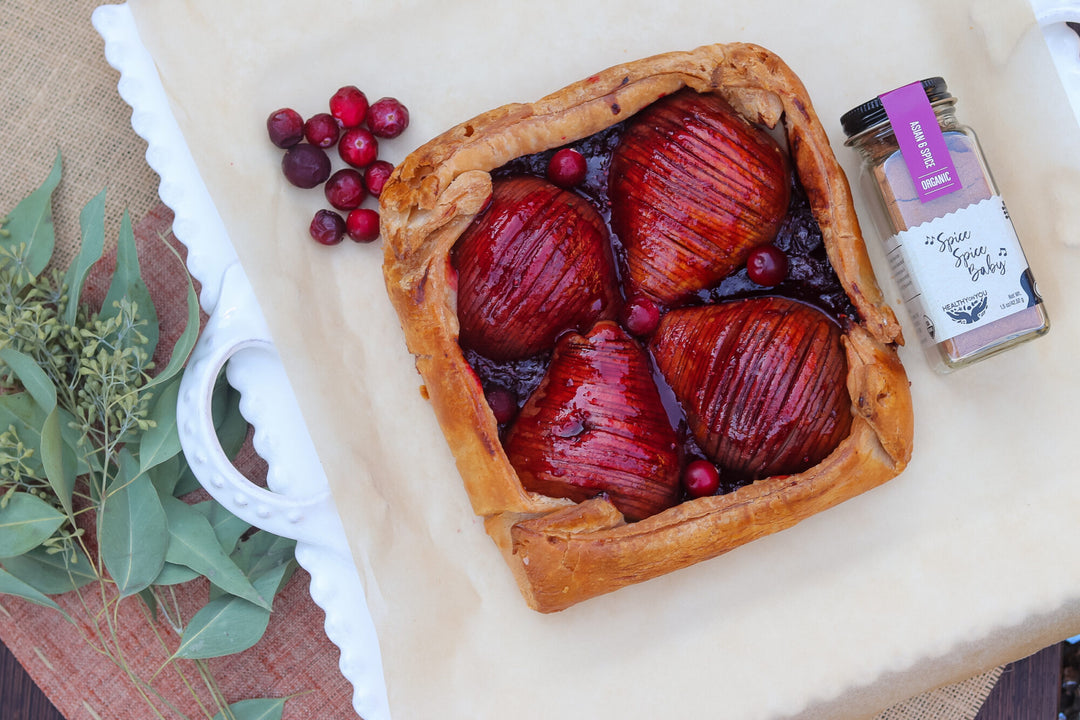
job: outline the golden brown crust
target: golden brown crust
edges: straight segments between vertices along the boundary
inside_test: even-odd
[[[776,532],[898,475],[910,458],[912,430],[911,401],[907,379],[893,346],[903,341],[897,320],[882,298],[863,243],[846,180],[800,81],[777,56],[755,45],[727,44],[656,56],[610,68],[530,104],[509,104],[460,124],[413,152],[396,170],[380,195],[386,284],[435,411],[457,461],[475,512],[485,518],[488,532],[503,551],[530,606],[543,612],[558,611],[582,600],[713,557],[756,538]],[[596,499],[575,505],[524,491],[502,449],[496,424],[476,376],[461,353],[449,258],[454,242],[491,194],[490,171],[515,158],[560,146],[602,130],[683,87],[722,94],[744,117],[771,126],[782,120],[794,162],[822,232],[829,258],[862,321],[844,329],[854,421],[850,435],[822,463],[799,475],[768,478],[728,494],[688,502],[631,525],[606,500]]]

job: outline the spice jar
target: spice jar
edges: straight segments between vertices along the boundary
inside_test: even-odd
[[[942,373],[965,366],[1047,333],[1050,323],[1015,230],[989,170],[974,131],[956,121],[954,99],[941,77],[934,77],[883,94],[845,113],[840,120],[849,145],[861,153],[863,179],[880,201],[874,216],[885,242],[885,253],[892,274],[933,366]]]

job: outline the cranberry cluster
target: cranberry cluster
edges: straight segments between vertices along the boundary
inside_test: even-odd
[[[408,109],[395,98],[386,97],[369,104],[366,95],[353,85],[339,88],[329,100],[329,112],[320,112],[305,120],[296,110],[285,108],[273,112],[267,119],[267,129],[271,142],[286,151],[282,159],[282,169],[287,181],[298,187],[308,189],[324,184],[324,195],[333,209],[320,209],[313,218],[308,229],[312,238],[323,245],[333,245],[341,242],[346,234],[357,243],[373,242],[379,236],[379,215],[375,209],[360,207],[368,196],[378,197],[393,168],[390,162],[378,159],[378,138],[389,139],[399,136],[409,125]],[[336,145],[339,157],[347,166],[334,172],[327,150]]]

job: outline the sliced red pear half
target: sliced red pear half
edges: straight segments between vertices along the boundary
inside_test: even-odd
[[[614,322],[600,322],[586,335],[571,333],[560,339],[545,377],[523,407],[505,442],[505,450],[525,489],[552,497],[568,498],[580,502],[604,493],[628,520],[639,520],[677,504],[681,455],[676,436],[650,371],[649,359],[644,349]]]
[[[791,173],[786,154],[771,135],[741,117],[728,103],[715,94],[685,90],[646,107],[631,120],[612,157],[609,186],[613,229],[625,246],[631,294],[643,292],[665,305],[674,305],[696,291],[709,287],[744,265],[751,250],[774,239],[787,212],[791,191]]]
[[[846,387],[847,365],[840,327],[817,308],[786,298],[767,297],[678,310],[666,314],[651,343],[657,366],[686,412],[689,428],[705,454],[725,470],[751,479],[801,472],[819,463],[848,435],[851,425],[851,401]]]
[[[458,277],[457,304],[461,344],[497,361],[520,359],[551,349],[560,334],[568,330],[586,331],[598,320],[616,316],[620,300],[609,234],[600,214],[585,199],[539,178],[530,176],[495,181],[490,206],[469,226],[456,243],[452,258]]]

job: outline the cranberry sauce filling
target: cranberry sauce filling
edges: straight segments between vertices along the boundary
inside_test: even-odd
[[[828,260],[819,226],[813,216],[805,193],[796,175],[792,173],[792,191],[788,213],[773,243],[787,257],[788,271],[785,279],[775,286],[765,287],[750,280],[744,266],[712,287],[697,293],[690,304],[712,304],[727,300],[766,296],[785,296],[815,306],[837,321],[844,317],[859,318]],[[550,351],[522,360],[500,363],[463,347],[464,356],[476,373],[486,394],[500,393],[500,404],[505,401],[505,391],[512,395],[519,410],[544,377],[551,355]],[[590,201],[610,228],[610,206],[608,184],[611,156],[623,133],[625,123],[620,123],[566,146],[583,154],[587,165],[585,179],[570,189]],[[690,433],[682,408],[649,355],[654,378],[682,447],[683,467],[706,457]],[[553,155],[562,147],[514,159],[491,173],[496,180],[523,175],[546,176]],[[751,482],[755,478],[737,477],[721,468],[718,493],[727,493]],[[611,233],[621,284],[625,276],[625,256],[617,236]],[[511,422],[499,424],[504,438]],[[684,490],[682,501],[695,496]],[[647,340],[640,341],[648,352]],[[626,325],[626,313],[620,321]]]
[[[510,393],[519,409],[540,383],[547,369],[550,359],[550,351],[523,360],[511,361],[498,361],[492,360],[469,348],[462,347],[464,356],[479,378],[486,396],[494,392],[503,391]],[[508,423],[502,423],[500,429],[504,434]]]

